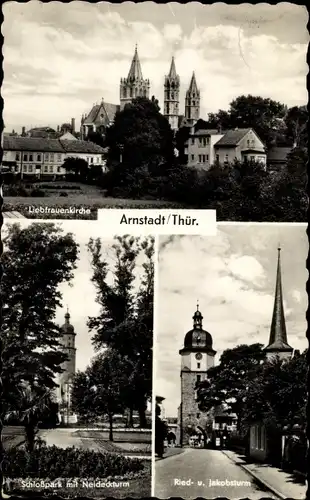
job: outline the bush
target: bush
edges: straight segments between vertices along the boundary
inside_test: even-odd
[[[23,185],[12,185],[8,186],[4,185],[4,197],[7,196],[22,196],[26,197],[30,195]]]
[[[35,197],[43,197],[45,196],[45,192],[44,191],[37,188],[36,188],[32,190],[30,196]]]
[[[128,459],[121,455],[97,452],[86,450],[81,450],[74,447],[63,449],[53,446],[38,446],[31,455],[25,450],[20,448],[8,450],[5,454],[2,464],[3,472],[4,476],[11,478],[37,478],[53,480],[62,477],[98,477],[105,478],[109,476],[124,475],[141,472],[143,469],[143,462],[138,459]]]
[[[66,192],[60,192],[59,196],[62,197],[68,197],[68,193]]]

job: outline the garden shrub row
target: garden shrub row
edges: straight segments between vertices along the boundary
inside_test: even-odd
[[[129,474],[136,474],[143,470],[144,466],[142,461],[138,459],[130,459],[120,455],[78,449],[74,447],[63,449],[53,446],[39,446],[31,454],[21,448],[11,449],[6,452],[2,464],[3,473],[5,477],[13,478],[39,478],[52,480],[62,477],[99,477],[103,478],[119,476],[125,476]]]

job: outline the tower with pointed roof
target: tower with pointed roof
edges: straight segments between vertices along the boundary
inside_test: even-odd
[[[62,347],[62,351],[67,355],[67,359],[62,366],[63,372],[59,375],[58,382],[59,387],[58,390],[58,400],[59,402],[61,419],[63,423],[72,423],[76,421],[76,417],[73,412],[71,406],[71,388],[76,369],[76,355],[75,340],[76,334],[74,328],[70,322],[70,315],[68,309],[65,315],[65,322],[61,327],[62,336],[60,342]]]
[[[120,109],[123,110],[126,104],[131,103],[134,98],[140,97],[144,97],[149,98],[150,84],[149,79],[143,79],[142,71],[140,61],[139,59],[137,46],[136,46],[130,69],[127,78],[121,78],[120,87]]]
[[[186,93],[185,102],[185,118],[188,124],[194,125],[198,121],[200,117],[200,92],[197,85],[195,74],[195,72],[193,72],[189,87]]]
[[[204,434],[208,420],[207,414],[202,414],[199,408],[197,398],[196,384],[207,379],[207,371],[214,366],[214,358],[216,353],[212,346],[213,342],[211,334],[203,329],[203,317],[197,304],[197,309],[193,316],[193,328],[186,333],[184,340],[184,347],[178,352],[181,356],[181,403],[179,409],[178,421],[179,433],[179,442],[181,446],[188,445],[190,436],[196,432]]]
[[[293,352],[293,348],[288,344],[285,318],[283,302],[282,282],[281,273],[281,248],[278,248],[278,257],[275,292],[274,305],[271,326],[270,331],[269,342],[265,349],[267,360],[277,356],[281,359],[291,359]]]
[[[171,128],[175,131],[178,129],[179,111],[179,102],[180,80],[179,75],[177,75],[176,70],[174,56],[172,59],[169,74],[165,76],[164,89],[164,115],[170,123]]]

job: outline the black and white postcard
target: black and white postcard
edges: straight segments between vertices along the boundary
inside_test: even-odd
[[[306,323],[307,297],[305,287],[307,272],[305,265],[308,249],[306,225],[218,225],[217,237],[160,237],[159,264],[156,302],[155,365],[154,391],[156,395],[155,464],[154,495],[159,498],[210,498],[224,497],[229,499],[292,498],[302,500],[306,495],[307,449],[306,429],[307,379],[307,354]]]
[[[84,2],[8,2],[4,4],[3,36],[4,76],[1,92],[4,102],[2,145],[3,151],[2,171],[4,179],[4,214],[32,218],[96,218],[97,208],[182,208],[217,209],[217,220],[306,222],[307,107],[308,95],[306,85],[308,70],[306,59],[309,38],[307,29],[308,15],[306,7],[284,2],[272,6],[267,3],[230,5],[219,3],[207,5],[198,2],[157,4],[153,2],[92,3]]]
[[[154,238],[120,237],[108,238],[85,221],[55,223],[23,221],[4,225],[1,232],[4,241],[2,289],[3,311],[2,337],[3,341],[2,410],[4,459],[2,463],[5,494],[33,495],[40,498],[54,494],[65,497],[91,497],[138,498],[151,496],[151,486],[153,298],[154,250]]]

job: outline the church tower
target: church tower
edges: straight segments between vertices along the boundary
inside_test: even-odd
[[[59,375],[58,384],[59,384],[58,397],[58,403],[59,401],[61,419],[63,423],[72,423],[76,422],[76,417],[73,413],[71,407],[71,385],[76,369],[76,355],[75,340],[76,334],[73,327],[70,323],[70,315],[68,311],[65,315],[65,322],[61,328],[62,336],[61,340],[62,350],[67,355],[68,359],[63,363],[62,367],[64,371]]]
[[[200,92],[198,88],[194,71],[191,80],[190,85],[186,93],[185,104],[185,118],[188,124],[193,125],[199,120],[200,116]]]
[[[207,379],[207,371],[214,366],[214,359],[216,352],[212,347],[213,342],[211,334],[203,329],[202,321],[203,317],[197,304],[197,309],[194,314],[193,319],[193,329],[187,332],[184,341],[184,347],[178,352],[181,356],[181,402],[179,410],[178,422],[179,430],[179,441],[181,446],[188,445],[189,441],[190,435],[196,432],[203,433],[208,422],[206,413],[202,414],[199,409],[197,399],[197,394],[195,390],[196,384],[203,380]]]
[[[283,300],[282,286],[281,271],[280,248],[278,248],[278,258],[276,279],[275,294],[274,305],[271,326],[269,339],[269,343],[265,349],[267,359],[277,356],[281,359],[291,359],[293,352],[293,348],[288,344],[284,311]]]
[[[178,128],[179,104],[180,79],[176,72],[174,57],[172,57],[171,65],[170,70],[168,76],[165,76],[164,91],[164,115],[168,120],[172,130],[176,131]]]
[[[137,45],[135,51],[129,72],[127,78],[121,78],[120,85],[120,110],[123,110],[126,104],[131,103],[134,98],[139,97],[144,97],[149,98],[150,84],[149,80],[143,78],[140,62],[138,54]]]

